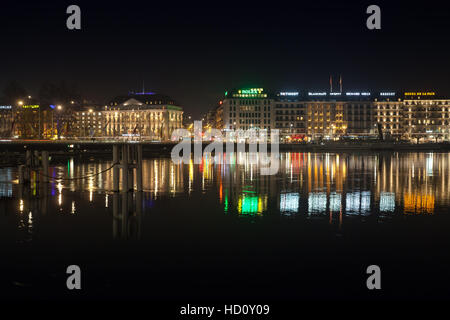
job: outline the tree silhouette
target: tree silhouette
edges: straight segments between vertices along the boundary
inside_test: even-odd
[[[27,97],[27,90],[20,84],[16,81],[11,81],[4,87],[2,92],[3,96],[3,101],[9,105],[13,105],[17,104],[18,101]]]

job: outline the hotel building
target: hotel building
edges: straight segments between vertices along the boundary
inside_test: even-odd
[[[370,97],[370,93],[348,92],[344,94],[334,92],[330,93],[324,92],[310,92],[303,94],[294,91],[290,92],[281,92],[274,94],[268,93],[262,88],[251,88],[231,91],[230,93],[226,92],[225,99],[217,110],[224,115],[220,122],[224,124],[222,129],[241,129],[246,130],[251,128],[260,129],[279,129],[281,140],[314,140],[324,138],[329,138],[347,135],[366,136],[374,133],[373,101]]]
[[[286,92],[270,93],[261,88],[248,88],[226,92],[224,99],[216,110],[216,123],[221,124],[219,128],[226,130],[246,129],[279,129],[281,141],[292,141],[332,139],[359,137],[377,137],[381,131],[385,139],[403,139],[423,141],[450,141],[450,99],[437,99],[434,92],[407,92],[400,94],[390,91],[373,93],[369,92],[326,92],[322,91],[301,93],[296,91]]]
[[[307,133],[307,105],[303,101],[299,100],[297,92],[281,92],[276,95],[275,108],[275,121],[274,128],[280,130],[281,137],[282,136],[290,135],[288,136],[303,138]]]
[[[407,139],[416,140],[424,139],[433,140],[441,140],[450,141],[450,99],[446,99],[435,97],[435,92],[407,92],[404,94],[405,98],[403,104],[403,131],[404,135]]]
[[[396,92],[381,92],[378,96],[374,101],[374,114],[375,124],[379,126],[383,133],[385,137],[391,136],[395,138],[400,138],[403,134],[403,111],[404,107],[402,99],[397,97]]]
[[[223,115],[223,119],[216,119],[216,121],[223,124],[223,129],[240,130],[238,129],[247,130],[252,128],[259,129],[267,129],[269,130],[274,128],[273,118],[274,110],[274,99],[270,98],[268,94],[261,88],[252,88],[248,89],[242,89],[233,91],[229,93],[225,92],[225,98],[217,109],[217,113]]]

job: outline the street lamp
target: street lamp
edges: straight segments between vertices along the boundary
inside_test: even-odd
[[[21,100],[19,100],[18,103],[19,106],[22,106],[23,105],[23,101]]]
[[[56,132],[57,134],[57,138],[59,141],[60,137],[60,132],[59,127],[60,129],[60,117],[58,112],[57,114],[57,132]],[[61,105],[57,105],[56,107],[57,111],[61,111],[63,109]],[[52,124],[53,122],[53,113],[52,115]]]

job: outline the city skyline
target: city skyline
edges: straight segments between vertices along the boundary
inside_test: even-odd
[[[0,12],[0,134],[0,298],[17,312],[34,302],[48,310],[62,303],[98,305],[113,310],[132,302],[127,314],[141,306],[157,318],[253,318],[290,319],[303,313],[305,307],[339,302],[335,315],[355,310],[353,302],[369,302],[375,309],[389,301],[450,301],[449,255],[450,233],[450,2],[426,1],[417,4],[410,1],[235,1],[181,2],[150,0],[130,0],[125,2],[81,0],[74,2],[24,0],[4,3]]]
[[[223,91],[230,87],[262,87],[283,89],[306,88],[328,89],[330,75],[343,77],[344,88],[383,90],[387,88],[437,91],[449,95],[447,76],[450,64],[447,54],[450,45],[446,39],[450,29],[448,12],[430,2],[417,7],[404,2],[379,4],[382,10],[382,30],[370,31],[365,26],[366,6],[360,3],[334,4],[330,3],[304,4],[280,3],[276,8],[232,3],[220,8],[210,5],[181,4],[170,6],[159,3],[130,3],[124,11],[121,5],[101,1],[94,4],[81,1],[82,27],[79,31],[68,31],[64,24],[67,17],[65,4],[47,2],[46,6],[31,3],[12,4],[8,11],[1,12],[0,34],[10,49],[3,52],[0,87],[4,87],[9,80],[16,80],[33,92],[37,92],[40,83],[66,81],[77,85],[84,96],[96,101],[105,101],[116,93],[143,90],[168,94],[177,99],[187,112],[198,118],[216,103]]]

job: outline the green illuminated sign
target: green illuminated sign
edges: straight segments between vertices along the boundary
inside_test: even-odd
[[[233,97],[246,98],[266,98],[267,96],[267,94],[262,92],[265,90],[262,88],[247,88],[249,89],[244,89],[238,90],[238,93],[233,94]]]
[[[263,90],[262,88],[252,88],[248,89],[242,89],[238,91],[239,93],[244,94],[261,94]]]

